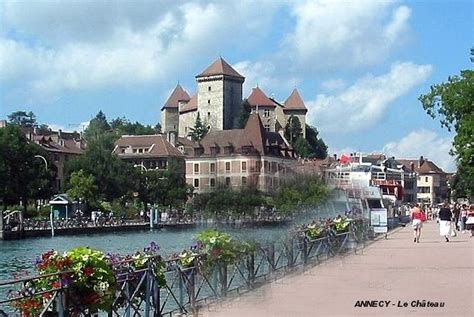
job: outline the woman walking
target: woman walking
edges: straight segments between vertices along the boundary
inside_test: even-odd
[[[469,210],[467,205],[465,204],[463,204],[461,209],[460,216],[460,229],[462,232],[464,234],[466,230],[466,225],[467,217]]]
[[[469,232],[470,230],[470,237],[472,238],[474,235],[474,205],[470,205],[470,207],[467,214],[466,228]]]
[[[444,236],[447,243],[448,241],[449,243],[449,237],[451,229],[451,225],[452,213],[447,203],[444,203],[442,208],[440,208],[439,213],[439,224],[440,236]]]
[[[414,242],[419,243],[423,222],[426,221],[426,216],[422,210],[420,209],[419,204],[416,204],[414,208],[412,208],[411,213],[412,225],[414,232]]]

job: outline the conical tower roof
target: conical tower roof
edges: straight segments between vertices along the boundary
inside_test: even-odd
[[[307,109],[297,89],[295,88],[291,94],[286,100],[284,103],[284,109],[287,110],[307,110]]]
[[[209,76],[216,75],[223,75],[244,79],[244,77],[237,72],[234,68],[223,59],[220,57],[200,74],[196,76],[196,78]]]
[[[267,96],[258,86],[257,87],[252,89],[252,92],[247,99],[250,105],[253,106],[271,106],[275,107],[276,106],[274,102],[270,99]]]
[[[184,101],[187,102],[191,99],[190,98],[189,94],[183,89],[179,83],[177,85],[165,103],[162,109],[167,108],[177,108],[180,101]]]

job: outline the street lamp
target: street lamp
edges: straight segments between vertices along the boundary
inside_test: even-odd
[[[134,167],[141,167],[141,169],[146,171],[147,173],[148,170],[142,163],[140,164],[135,164]]]
[[[36,155],[33,157],[38,158],[40,158],[44,161],[46,170],[48,169],[48,165],[47,161],[45,157],[40,155]]]

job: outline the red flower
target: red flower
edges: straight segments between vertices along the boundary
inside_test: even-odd
[[[215,257],[219,257],[222,253],[222,250],[219,248],[214,248],[211,252],[211,256]]]
[[[95,272],[94,268],[90,267],[86,267],[85,269],[84,267],[84,273],[86,276],[90,276],[93,275],[94,271]]]
[[[61,286],[60,282],[58,281],[53,282],[51,285],[53,288],[60,288]]]

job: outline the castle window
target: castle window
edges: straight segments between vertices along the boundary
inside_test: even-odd
[[[215,187],[216,182],[215,178],[211,178],[210,181],[210,187]]]
[[[211,86],[208,86],[208,91],[211,91]]]
[[[196,163],[194,165],[194,173],[197,174],[199,173],[199,165],[200,164]]]
[[[210,163],[210,173],[215,173],[215,163]]]
[[[264,113],[263,116],[266,117],[270,117],[270,109],[264,109]]]
[[[247,166],[246,161],[242,161],[241,166],[241,168],[242,172],[246,172],[247,170]]]
[[[225,182],[226,186],[229,186],[231,184],[231,180],[230,177],[226,177]]]
[[[246,185],[247,183],[247,177],[243,176],[242,179],[242,185]]]
[[[207,113],[208,119],[210,117],[211,113],[209,112]]]
[[[229,173],[231,169],[231,164],[230,162],[226,162],[225,165],[225,169],[226,173]]]
[[[270,125],[268,124],[266,124],[264,125],[265,131],[270,132]]]
[[[212,104],[211,103],[211,102],[212,101],[208,100],[208,105]]]
[[[199,179],[194,179],[194,186],[195,188],[199,188]]]

